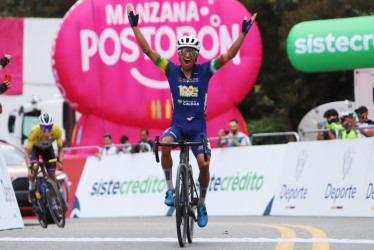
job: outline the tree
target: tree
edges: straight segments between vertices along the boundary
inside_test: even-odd
[[[370,15],[374,14],[374,1],[340,0],[335,1],[321,0],[310,1],[306,0],[240,0],[250,11],[259,13],[257,20],[262,37],[263,47],[263,63],[255,86],[239,106],[242,113],[248,123],[248,127],[253,129],[250,133],[257,132],[286,131],[297,131],[297,127],[302,117],[313,108],[324,103],[348,99],[353,101],[353,71],[348,71],[321,73],[302,73],[294,69],[287,56],[286,42],[289,32],[294,25],[302,21]],[[264,131],[257,128],[265,128],[270,130]],[[278,125],[281,121],[283,126]],[[257,127],[252,126],[257,123]],[[269,125],[260,125],[264,123]]]
[[[0,16],[3,17],[63,17],[70,8],[77,0],[0,0]]]

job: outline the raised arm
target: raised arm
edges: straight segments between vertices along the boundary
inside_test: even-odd
[[[244,19],[242,25],[242,32],[236,40],[231,46],[229,49],[223,56],[224,63],[228,63],[227,62],[235,57],[243,43],[246,36],[248,32],[255,20],[257,16],[257,13],[255,13],[249,21],[246,21],[246,16]]]
[[[152,50],[150,46],[141,32],[137,25],[138,25],[139,14],[134,15],[133,9],[131,4],[127,4],[127,12],[129,20],[135,36],[137,40],[139,45],[144,53],[155,63],[157,60],[159,55],[156,51]]]

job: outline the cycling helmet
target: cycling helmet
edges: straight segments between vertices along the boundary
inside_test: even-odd
[[[200,41],[196,38],[192,36],[182,36],[177,42],[177,48],[178,50],[185,47],[191,47],[199,51],[201,47]]]
[[[42,113],[39,118],[39,124],[42,125],[46,126],[54,124],[53,123],[53,117],[48,113]]]

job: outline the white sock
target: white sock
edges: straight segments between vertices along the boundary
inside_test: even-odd
[[[167,188],[168,190],[173,189],[174,189],[172,178],[172,168],[168,168],[166,169],[162,169],[164,170],[165,178],[167,186]]]
[[[29,190],[35,190],[35,181],[33,182],[32,183],[29,179]]]
[[[201,206],[205,205],[205,199],[207,190],[207,186],[206,188],[200,187],[200,198],[199,196],[198,204],[196,205]]]

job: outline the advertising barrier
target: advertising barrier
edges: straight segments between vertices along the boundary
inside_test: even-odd
[[[287,53],[292,65],[298,70],[305,72],[316,72],[335,71],[374,67],[374,35],[372,25],[374,18],[373,16],[356,17],[335,19],[308,21],[299,23],[292,28],[287,39]]]
[[[22,219],[18,205],[13,188],[9,175],[6,162],[1,149],[0,150],[0,230],[10,229],[17,228],[22,228],[24,227]]]
[[[160,164],[156,163],[153,153],[144,153],[140,154],[127,154],[103,157],[101,161],[95,157],[88,158],[79,183],[73,208],[70,217],[104,217],[127,216],[151,216],[172,214],[175,208],[170,208],[164,205],[163,201],[167,190],[163,172]],[[206,200],[208,209],[210,215],[259,215],[266,214],[266,209],[271,202],[281,168],[273,167],[282,161],[286,145],[274,146],[251,147],[220,149],[213,149],[212,154],[210,183]],[[172,151],[172,155],[175,166],[173,170],[174,182],[179,160],[179,151]],[[197,182],[199,172],[195,158],[191,153],[190,157],[193,168],[195,181]]]
[[[371,139],[358,139],[356,140],[339,140],[320,142],[319,141],[289,144],[285,155],[277,189],[275,191],[275,197],[271,213],[272,215],[339,216],[374,216],[373,187],[374,179],[371,174],[374,172],[373,159],[374,141]]]
[[[365,139],[298,142],[281,145],[255,146],[234,148],[213,148],[210,169],[210,181],[206,202],[209,215],[285,215],[308,216],[357,216],[370,217],[374,216],[374,138]],[[175,208],[169,208],[163,204],[166,188],[163,171],[160,164],[156,163],[152,153],[142,153],[138,154],[127,154],[104,157],[101,161],[95,157],[88,157],[77,190],[71,217],[161,216],[173,214]],[[197,187],[199,188],[198,177],[199,172],[195,158],[191,153],[190,157]],[[174,182],[179,160],[179,151],[172,151],[174,166],[173,170]]]

